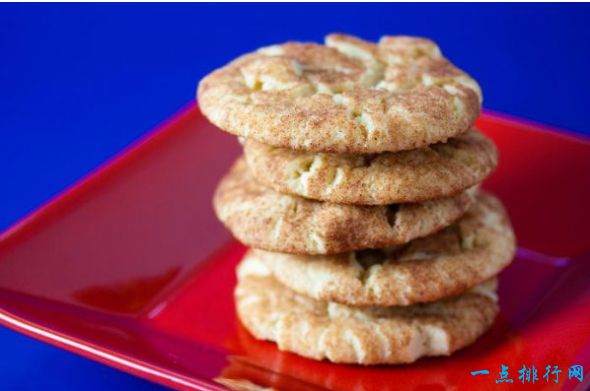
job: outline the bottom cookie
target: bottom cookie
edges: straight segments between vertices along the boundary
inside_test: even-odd
[[[353,307],[330,302],[319,301],[296,293],[279,283],[264,264],[250,258],[238,266],[238,284],[235,291],[235,296],[238,315],[242,323],[256,338],[276,342],[280,350],[293,352],[303,356],[319,360],[326,359],[333,362],[369,365],[410,363],[422,357],[447,355],[472,343],[491,326],[498,312],[496,289],[497,281],[493,279],[477,286],[456,297],[426,304],[402,307]]]

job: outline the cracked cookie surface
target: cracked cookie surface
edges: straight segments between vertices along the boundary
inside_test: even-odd
[[[280,282],[299,293],[316,299],[332,301],[350,305],[411,305],[417,303],[430,302],[461,293],[479,283],[495,276],[512,261],[516,246],[514,234],[507,216],[499,201],[490,195],[480,192],[475,203],[459,221],[443,230],[424,238],[417,239],[405,245],[378,250],[369,250],[323,256],[297,255],[269,252],[261,250],[250,250],[246,258],[255,259],[265,264]]]
[[[234,293],[238,316],[243,324],[256,338],[276,342],[280,350],[293,352],[303,356],[319,360],[326,359],[333,362],[369,365],[411,363],[421,357],[447,355],[472,343],[491,326],[498,312],[495,278],[482,283],[458,296],[427,304],[404,307],[352,307],[331,302],[320,301],[298,294],[278,282],[264,264],[255,259],[246,259],[238,266],[238,284]]]
[[[445,143],[440,143],[409,151],[368,155],[335,154],[304,152],[281,148],[276,148],[249,140],[244,140],[244,153],[252,174],[257,180],[278,191],[293,194],[312,199],[339,203],[369,205],[379,205],[420,201],[449,196],[479,183],[491,173],[497,164],[498,158],[496,149],[492,141],[477,130],[471,130],[464,134],[450,139]]]
[[[464,132],[470,127],[481,109],[481,92],[478,83],[443,57],[437,45],[428,39],[403,36],[384,36],[377,44],[342,34],[331,34],[326,37],[325,45],[293,42],[262,48],[255,52],[244,55],[208,75],[200,82],[197,94],[201,110],[210,121],[225,131],[274,146],[301,150],[346,153],[375,153],[413,149],[441,141]]]
[[[397,204],[382,206],[358,206],[315,201],[277,192],[257,182],[250,173],[244,160],[240,157],[220,183],[214,195],[214,208],[218,217],[243,244],[271,251],[304,254],[326,254],[372,248],[379,248],[404,243],[416,238],[425,236],[446,227],[462,216],[472,204],[477,190],[473,188],[453,196],[416,203]]]

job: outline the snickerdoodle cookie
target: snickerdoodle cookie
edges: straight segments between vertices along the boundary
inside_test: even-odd
[[[442,141],[465,132],[480,112],[482,96],[479,86],[474,80],[443,57],[437,45],[428,39],[403,36],[385,36],[376,44],[343,34],[331,34],[326,37],[325,44],[291,42],[263,48],[240,57],[205,77],[199,84],[198,97],[200,108],[209,120],[223,130],[273,146],[300,150],[347,153],[375,153],[413,149]]]
[[[493,171],[497,164],[497,152],[493,142],[477,130],[472,130],[464,134],[450,139],[445,143],[439,143],[409,151],[371,155],[359,155],[301,152],[283,148],[276,148],[249,140],[244,140],[244,151],[250,169],[257,180],[278,191],[313,199],[341,203],[375,205],[420,201],[452,195],[480,182]]]
[[[238,315],[242,323],[256,338],[276,342],[280,350],[293,352],[317,360],[325,359],[339,363],[352,363],[365,365],[410,363],[424,356],[447,355],[472,343],[489,328],[498,312],[495,278],[469,290],[458,296],[427,304],[397,307],[354,307],[312,299],[294,292],[278,282],[264,264],[254,259],[246,259],[238,266],[238,284],[235,291],[235,297]]]

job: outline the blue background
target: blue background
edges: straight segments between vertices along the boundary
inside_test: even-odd
[[[0,231],[112,156],[193,98],[197,81],[208,72],[242,53],[267,44],[289,40],[321,40],[325,32],[345,31],[373,40],[386,33],[429,36],[438,42],[447,56],[478,79],[483,88],[487,108],[539,121],[589,135],[587,121],[590,84],[590,7],[586,5],[181,5],[69,5],[2,5],[0,10]],[[155,385],[0,328],[0,380],[4,389],[87,389],[161,389]]]

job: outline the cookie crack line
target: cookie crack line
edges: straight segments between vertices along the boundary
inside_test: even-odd
[[[377,44],[342,34],[331,34],[326,37],[325,45],[292,42],[267,47],[241,57],[206,76],[199,85],[197,96],[203,113],[212,122],[223,130],[274,146],[320,152],[375,153],[412,149],[445,140],[466,131],[478,115],[481,107],[481,90],[475,81],[444,58],[436,44],[428,39],[400,36],[382,38]]]

